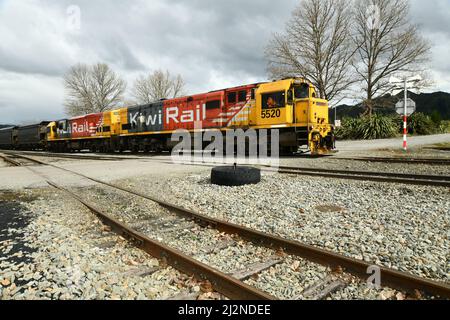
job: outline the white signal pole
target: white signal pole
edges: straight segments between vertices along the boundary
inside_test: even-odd
[[[396,83],[398,87],[393,90],[395,91],[401,88],[401,84],[403,84],[404,96],[404,106],[403,117],[404,115],[403,122],[403,147],[404,151],[407,151],[407,131],[408,109],[408,83],[416,83],[422,80],[423,79],[419,76],[415,76],[410,78],[406,77],[401,80],[393,77],[391,77],[390,82],[391,83],[395,85]]]
[[[408,100],[407,93],[407,80],[405,77],[404,86],[404,123],[403,142],[403,147],[404,151],[407,151],[407,118],[408,120],[407,111],[407,98]]]

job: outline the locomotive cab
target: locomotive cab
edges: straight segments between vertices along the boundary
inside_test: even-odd
[[[304,146],[313,154],[328,153],[334,146],[333,127],[329,124],[328,111],[328,100],[318,99],[315,88],[312,84],[302,79],[286,79],[269,83],[261,84],[256,92],[256,106],[255,111],[256,125],[259,127],[268,127],[280,130],[280,144],[282,151],[293,152],[297,152],[299,148]]]
[[[282,125],[281,126],[293,123],[293,105],[291,99],[290,93],[288,92],[291,84],[289,80],[283,80],[283,81],[261,84],[256,91],[256,106],[255,110],[256,116],[256,125],[259,126]]]

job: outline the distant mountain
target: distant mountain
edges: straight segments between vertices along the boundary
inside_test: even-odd
[[[11,127],[14,125],[0,124],[0,129],[5,128]]]
[[[417,111],[431,116],[440,118],[443,120],[450,120],[450,94],[445,92],[440,92],[416,94],[412,92],[408,92],[408,97],[414,100],[417,106]],[[388,95],[374,100],[374,110],[379,113],[386,114],[395,114],[395,105],[398,101],[403,99],[403,94],[401,93],[396,96]],[[338,119],[342,119],[344,117],[357,117],[365,111],[361,104],[358,104],[353,106],[349,105],[342,105],[337,107],[337,115]],[[330,110],[330,119],[334,119],[334,110]]]

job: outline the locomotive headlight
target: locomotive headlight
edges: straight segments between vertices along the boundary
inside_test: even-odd
[[[314,126],[310,126],[310,130],[314,130]]]

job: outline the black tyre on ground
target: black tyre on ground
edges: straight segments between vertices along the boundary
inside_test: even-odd
[[[225,186],[239,186],[251,184],[258,184],[261,180],[261,173],[260,169],[250,167],[236,166],[224,166],[222,167],[216,167],[212,169],[211,176],[211,183],[213,184]]]

